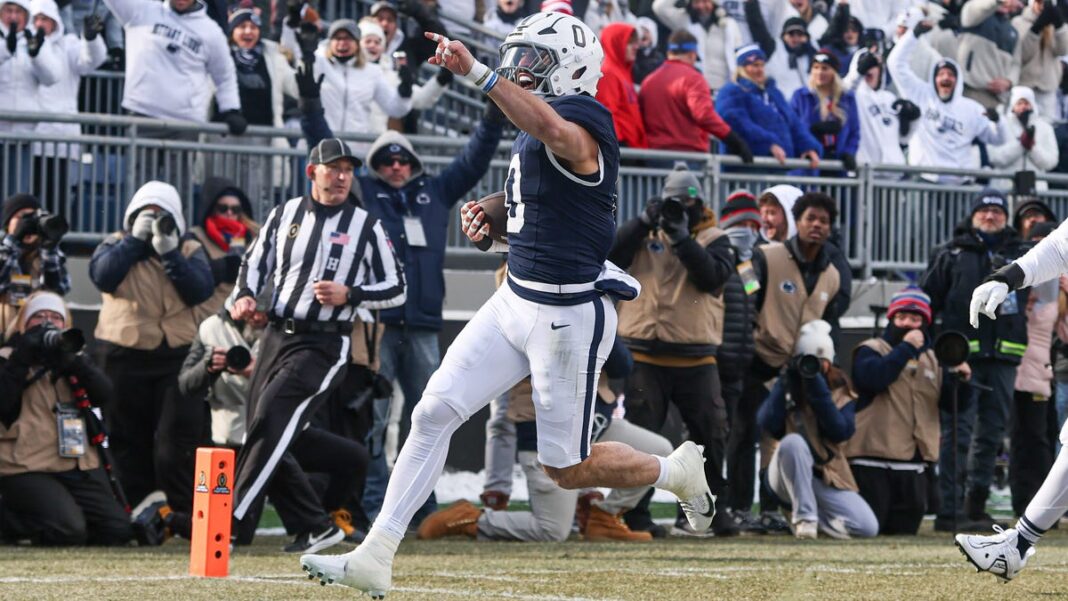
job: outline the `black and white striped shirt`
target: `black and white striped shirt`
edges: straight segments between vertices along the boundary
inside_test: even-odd
[[[233,298],[259,295],[270,276],[274,289],[268,312],[274,318],[316,321],[353,321],[357,308],[351,305],[323,306],[315,299],[312,284],[317,281],[333,281],[360,288],[363,294],[359,309],[384,309],[402,305],[405,301],[405,285],[403,273],[386,232],[379,221],[351,202],[335,207],[320,206],[309,195],[292,199],[272,210],[263,229],[244,256]]]

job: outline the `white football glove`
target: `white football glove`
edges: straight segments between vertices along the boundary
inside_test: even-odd
[[[990,281],[982,284],[974,290],[971,300],[969,314],[971,326],[975,328],[979,328],[979,313],[985,315],[992,320],[996,318],[996,311],[998,307],[1007,297],[1009,293],[1008,285],[999,281]]]

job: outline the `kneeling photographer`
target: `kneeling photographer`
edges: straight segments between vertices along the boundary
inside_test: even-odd
[[[795,536],[800,539],[816,539],[819,532],[836,539],[875,536],[878,532],[878,523],[870,507],[860,495],[844,452],[845,444],[854,433],[855,396],[844,373],[833,365],[834,351],[830,324],[822,320],[813,320],[802,326],[791,360],[757,412],[758,424],[780,443],[768,466],[767,476],[770,489],[791,509],[790,522]]]
[[[117,497],[118,485],[105,470],[102,455],[103,428],[90,407],[107,405],[112,399],[111,383],[80,351],[85,342],[79,330],[65,330],[71,318],[62,298],[48,291],[31,294],[16,317],[16,333],[0,350],[0,493],[4,498],[0,516],[0,532],[6,541],[28,540],[39,545],[124,545],[132,538],[128,515]]]
[[[42,210],[36,197],[29,194],[15,194],[4,201],[0,221],[3,225],[3,232],[0,236],[0,343],[16,327],[16,314],[28,295],[38,289],[50,290],[62,295],[68,293],[71,285],[63,254],[57,245],[70,228],[63,217],[49,214]]]

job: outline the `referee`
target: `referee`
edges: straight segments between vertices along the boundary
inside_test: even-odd
[[[310,151],[306,173],[312,183],[310,195],[294,198],[272,210],[262,231],[243,259],[229,314],[236,320],[248,320],[256,310],[256,299],[270,280],[274,291],[267,309],[269,320],[250,385],[248,434],[237,460],[234,519],[239,542],[249,542],[259,518],[265,492],[269,493],[280,514],[292,517],[286,529],[299,533],[295,552],[314,552],[340,542],[344,535],[333,523],[290,450],[320,404],[342,382],[349,359],[352,324],[358,310],[382,309],[402,305],[406,299],[403,276],[384,228],[349,196],[354,174],[361,163],[342,140],[324,139]]]

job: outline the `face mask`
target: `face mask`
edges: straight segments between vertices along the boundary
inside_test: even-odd
[[[759,234],[751,228],[747,226],[732,227],[727,229],[726,233],[731,242],[732,246],[738,251],[739,258],[744,261],[751,259],[752,253],[752,249],[758,238]]]
[[[895,346],[901,342],[906,334],[910,331],[909,329],[901,328],[891,323],[887,325],[886,334],[887,341],[893,346]]]
[[[333,58],[337,61],[341,63],[345,63],[352,59],[355,55],[343,56],[338,56],[336,54]]]
[[[1017,116],[1019,121],[1024,127],[1027,127],[1031,116],[1033,111],[1031,110],[1021,111]]]

